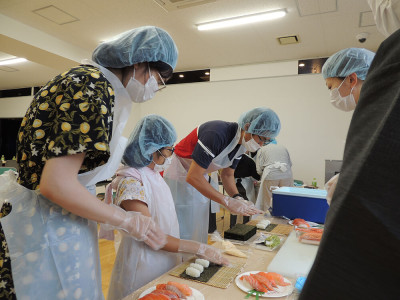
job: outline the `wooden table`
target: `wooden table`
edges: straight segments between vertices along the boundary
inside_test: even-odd
[[[190,281],[170,275],[165,273],[143,287],[123,299],[124,300],[136,300],[143,291],[160,283],[165,283],[168,281],[174,281],[186,284],[202,293],[207,300],[231,299],[229,300],[244,299],[246,293],[239,289],[233,280],[231,284],[225,289],[218,288],[203,284],[194,281]],[[248,256],[249,256],[242,272],[251,271],[266,271],[268,265],[277,253],[277,251],[268,251],[256,249],[248,246],[238,246],[241,251],[245,247],[250,251]],[[268,219],[272,222],[270,223],[281,224],[287,224],[287,221],[282,219],[272,217]],[[279,298],[270,298],[273,299],[297,299],[297,294],[292,294],[292,295]],[[241,259],[227,255],[226,256],[229,260]],[[296,278],[287,278],[294,283]],[[260,299],[266,299],[268,298],[260,297]],[[254,296],[248,299],[255,299]]]

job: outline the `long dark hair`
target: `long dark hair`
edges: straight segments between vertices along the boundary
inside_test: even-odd
[[[160,74],[164,81],[166,81],[170,79],[172,77],[173,71],[172,67],[165,63],[161,61],[158,61],[154,62],[148,62],[150,68],[158,71],[159,75]]]

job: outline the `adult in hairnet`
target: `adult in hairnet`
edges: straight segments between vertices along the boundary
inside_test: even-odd
[[[374,16],[375,21],[377,29],[381,33],[386,37],[390,36],[392,34],[400,28],[400,0],[367,0],[370,7]]]
[[[171,167],[164,173],[164,177],[172,192],[179,222],[181,238],[207,242],[210,199],[222,205],[233,214],[247,216],[263,212],[256,209],[253,203],[244,199],[238,192],[234,177],[234,171],[242,155],[246,151],[253,152],[260,148],[266,141],[277,136],[280,130],[280,121],[276,113],[270,109],[263,107],[259,107],[244,113],[240,116],[238,123],[217,120],[204,123],[197,127],[187,136],[177,144]],[[224,195],[210,185],[207,174],[221,169],[221,179],[225,190],[228,195]]]
[[[194,254],[218,264],[229,263],[217,248],[191,240],[180,240],[179,235],[179,225],[172,196],[168,186],[159,173],[167,169],[170,163],[174,150],[173,146],[177,137],[175,129],[169,121],[159,115],[148,115],[139,121],[130,137],[122,159],[123,166],[117,170],[116,177],[107,189],[107,199],[111,201],[112,195],[111,188],[116,190],[115,204],[130,212],[135,212],[150,217],[160,225],[167,237],[167,242],[160,252],[149,248],[145,243],[136,240],[127,235],[123,236],[114,265],[107,300],[121,299],[174,267],[182,261],[179,252]]]
[[[323,78],[325,79],[326,85],[330,91],[331,103],[337,108],[344,111],[353,111],[359,99],[361,89],[375,54],[367,49],[359,48],[346,48],[330,56],[323,66],[322,71]]]
[[[400,165],[399,153],[400,149],[400,67],[400,31],[397,31],[384,41],[379,48],[369,70],[358,105],[353,115],[346,141],[341,175],[326,218],[325,228],[315,261],[310,271],[300,296],[299,300],[318,299],[399,299],[398,285],[400,270],[400,223],[399,202],[400,186],[398,176]],[[374,276],[374,274],[387,274],[387,276]]]
[[[35,96],[24,117],[18,134],[17,157],[19,168],[18,184],[11,173],[0,178],[0,198],[9,202],[13,208],[7,216],[0,219],[2,227],[2,241],[1,260],[6,262],[1,267],[2,283],[0,289],[1,297],[24,299],[103,299],[96,222],[105,223],[116,229],[120,229],[137,240],[141,240],[156,250],[164,245],[166,237],[153,220],[139,213],[128,212],[117,207],[112,207],[98,200],[92,193],[96,183],[111,177],[119,166],[126,141],[122,136],[122,131],[127,121],[133,102],[141,102],[151,99],[171,75],[177,61],[177,49],[170,35],[162,29],[148,26],[130,30],[105,43],[100,44],[93,52],[93,61],[86,60],[83,65],[72,68],[50,80]]]
[[[337,108],[344,111],[351,111],[355,108],[360,96],[361,89],[375,54],[367,49],[359,48],[346,48],[330,56],[323,66],[322,70],[322,74],[325,80],[327,86],[330,91],[331,103]],[[339,177],[338,173],[327,182],[325,187],[327,190],[327,201],[329,205],[330,203]]]

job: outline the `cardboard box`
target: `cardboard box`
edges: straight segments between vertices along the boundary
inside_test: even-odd
[[[318,223],[324,223],[325,221],[326,214],[329,208],[326,199],[327,191],[319,189],[311,189],[292,187],[282,187],[272,191],[273,196],[272,213],[273,216],[284,216],[291,219],[299,218]]]

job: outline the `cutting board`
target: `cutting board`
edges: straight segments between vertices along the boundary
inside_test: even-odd
[[[304,244],[299,242],[296,236],[296,232],[292,231],[284,243],[267,268],[267,272],[275,272],[280,274],[286,277],[295,278],[300,275],[305,276],[307,275],[315,259],[318,248],[317,245]]]

